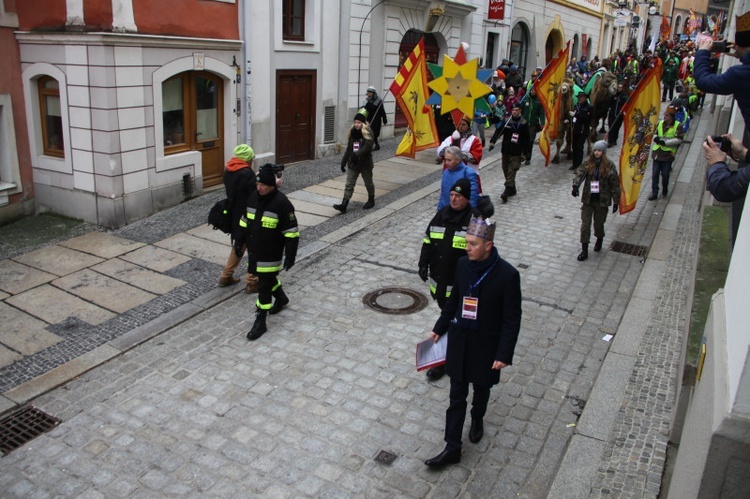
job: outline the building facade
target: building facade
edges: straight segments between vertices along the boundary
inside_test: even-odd
[[[69,0],[65,2],[14,2],[18,25],[15,31],[24,112],[13,113],[26,124],[26,134],[16,134],[17,144],[23,146],[18,136],[28,135],[28,158],[22,162],[21,170],[30,170],[31,184],[27,194],[35,200],[36,210],[48,210],[110,227],[122,226],[202,192],[203,187],[221,183],[223,167],[237,141],[237,62],[241,56],[237,6],[234,0],[159,0]]]

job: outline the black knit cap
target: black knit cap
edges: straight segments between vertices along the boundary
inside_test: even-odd
[[[471,195],[471,186],[470,181],[466,178],[462,178],[457,180],[451,188],[451,192],[455,192],[461,195],[467,199],[470,199]]]
[[[259,183],[270,186],[276,186],[276,177],[273,165],[271,164],[265,164],[260,170],[257,177]]]

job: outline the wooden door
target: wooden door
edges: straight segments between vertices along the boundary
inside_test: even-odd
[[[315,95],[316,87],[316,71],[312,70],[277,70],[276,89],[276,158],[278,163],[291,163],[310,159],[314,159],[314,152],[316,101]]]
[[[216,185],[222,182],[224,164],[223,143],[222,82],[220,78],[206,73],[197,73],[195,77],[195,149],[201,152],[203,179],[204,186]]]

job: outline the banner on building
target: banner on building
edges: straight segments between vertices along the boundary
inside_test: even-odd
[[[427,83],[427,70],[424,43],[423,37],[409,56],[404,62],[390,87],[390,91],[394,96],[407,121],[407,131],[397,149],[396,155],[414,158],[417,151],[437,146],[439,141],[432,108],[426,104],[429,94]]]
[[[504,20],[505,14],[505,0],[489,0],[488,15],[488,19],[493,20]]]
[[[643,177],[649,160],[652,140],[660,118],[661,94],[660,84],[662,73],[662,65],[660,57],[653,57],[654,66],[648,69],[622,110],[624,125],[624,139],[620,157],[619,166],[621,193],[619,204],[620,213],[624,214],[633,210],[637,202]]]
[[[534,84],[537,96],[544,110],[546,120],[545,125],[540,135],[539,142],[540,149],[545,158],[545,167],[549,164],[551,140],[557,139],[560,128],[559,101],[560,87],[564,78],[569,56],[570,41],[568,41],[564,49],[559,52],[544,69]]]

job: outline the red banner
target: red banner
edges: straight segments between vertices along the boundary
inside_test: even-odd
[[[504,20],[505,0],[489,0],[488,19],[493,20]]]

